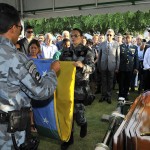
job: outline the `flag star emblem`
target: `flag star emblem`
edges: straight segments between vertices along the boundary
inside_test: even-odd
[[[48,118],[43,118],[43,122],[47,124],[50,122],[46,119]]]
[[[45,70],[44,72],[43,70],[42,76],[45,76],[47,74],[47,70]]]

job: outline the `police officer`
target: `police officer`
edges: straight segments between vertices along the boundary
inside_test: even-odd
[[[81,30],[77,28],[76,28],[71,31],[71,37],[72,43],[69,49],[63,49],[60,58],[60,60],[65,61],[73,61],[73,65],[76,66],[75,88],[74,95],[75,110],[74,113],[75,118],[74,118],[79,126],[81,127],[80,132],[80,137],[82,138],[86,136],[87,132],[87,123],[86,119],[84,115],[85,108],[84,104],[87,103],[87,100],[91,100],[93,98],[89,98],[90,89],[89,86],[88,81],[89,83],[89,75],[93,72],[95,67],[94,62],[94,56],[92,50],[82,44],[82,42],[83,34]],[[61,146],[61,150],[65,150],[67,149],[69,145],[73,144],[73,128],[72,131],[70,139],[68,142],[64,142]]]
[[[137,46],[131,44],[132,36],[130,35],[126,35],[125,42],[124,44],[120,45],[120,58],[119,75],[119,100],[121,96],[122,97],[126,99],[127,101],[128,99],[127,94],[128,94],[131,78],[132,72],[136,73],[135,74],[139,71],[137,70],[138,68],[138,53]]]
[[[51,66],[51,70],[43,77],[40,76],[35,66],[32,61],[27,58],[24,54],[20,52],[16,49],[15,44],[17,41],[22,29],[22,26],[20,20],[19,14],[16,9],[12,6],[8,5],[9,4],[0,3],[0,61],[0,74],[1,78],[0,79],[0,134],[1,132],[0,141],[0,150],[10,150],[14,149],[13,142],[11,138],[11,133],[7,132],[10,123],[9,121],[10,119],[8,113],[16,112],[20,111],[25,107],[30,107],[30,99],[37,100],[47,100],[53,93],[56,87],[57,83],[56,73],[60,68],[59,62],[54,62]],[[19,129],[19,131],[14,130],[13,137],[17,138],[16,141],[18,147],[25,142],[25,136],[26,132]],[[24,120],[23,124],[26,124],[26,120]],[[18,121],[19,117],[15,120]],[[19,127],[22,128],[22,126]]]

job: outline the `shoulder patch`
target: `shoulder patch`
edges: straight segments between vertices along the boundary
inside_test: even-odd
[[[41,77],[39,73],[36,68],[35,64],[34,64],[33,60],[29,60],[25,65],[25,67],[26,67],[28,71],[31,75],[35,81],[40,83],[41,81]]]

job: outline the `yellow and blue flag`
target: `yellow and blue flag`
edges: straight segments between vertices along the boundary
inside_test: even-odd
[[[64,141],[68,141],[70,137],[72,126],[73,117],[74,101],[74,91],[75,77],[76,69],[73,65],[72,62],[66,61],[68,62],[63,61],[62,63],[60,60],[60,66],[61,68],[58,74],[58,84],[53,96],[48,100],[44,101],[37,101],[38,106],[33,106],[33,110],[35,122],[37,129],[39,134],[48,137]],[[45,74],[50,69],[50,65],[52,62],[52,60],[47,60],[33,59],[35,64],[36,64],[38,70],[41,75]]]

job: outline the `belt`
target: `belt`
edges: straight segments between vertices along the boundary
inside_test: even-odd
[[[7,105],[3,105],[5,104],[0,103],[0,124],[3,124],[8,123],[9,120],[9,116],[7,112],[9,111],[13,111],[14,109],[14,107]]]
[[[8,113],[1,111],[0,112],[0,124],[8,123],[9,119],[9,117]]]

